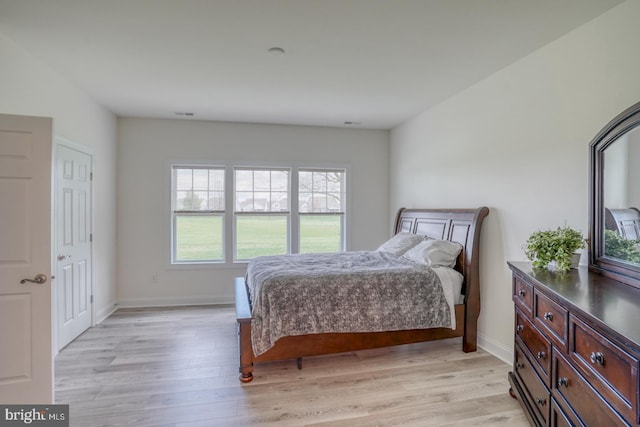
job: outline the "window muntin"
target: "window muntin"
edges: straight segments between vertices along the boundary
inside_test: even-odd
[[[300,169],[298,173],[299,242],[299,253],[322,252],[335,252],[344,250],[344,207],[346,199],[345,182],[345,171],[332,169]]]
[[[290,171],[287,169],[258,169],[236,168],[234,180],[235,188],[235,213],[250,212],[289,212],[289,185]]]
[[[221,167],[208,167],[174,166],[172,170],[172,263],[220,262],[224,260],[224,240],[225,190],[225,169]]]
[[[344,213],[345,188],[344,181],[345,174],[344,170],[299,170],[299,188],[298,193],[300,213]]]

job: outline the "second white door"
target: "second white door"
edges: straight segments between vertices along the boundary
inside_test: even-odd
[[[58,332],[58,349],[62,348],[91,326],[92,322],[92,301],[91,212],[91,195],[92,159],[91,155],[65,145],[58,144],[56,152],[56,196],[55,200],[56,210],[56,273]]]

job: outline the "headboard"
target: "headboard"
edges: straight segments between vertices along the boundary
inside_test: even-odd
[[[613,209],[605,208],[605,229],[616,231],[621,236],[625,239],[634,240],[640,239],[640,210],[633,207],[626,209]]]
[[[405,232],[424,235],[437,239],[453,241],[462,244],[464,248],[457,260],[456,269],[462,273],[464,277],[463,291],[467,300],[469,295],[479,291],[479,246],[482,223],[489,212],[488,207],[480,207],[476,209],[411,209],[401,208],[396,215],[394,233]]]

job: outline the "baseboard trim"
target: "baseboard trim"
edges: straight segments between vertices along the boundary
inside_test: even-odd
[[[478,335],[478,346],[484,350],[510,365],[513,363],[513,349],[505,346],[502,344],[485,336]]]
[[[114,302],[109,305],[103,309],[102,309],[97,313],[96,313],[94,325],[93,326],[99,324],[107,318],[114,312],[116,311],[118,307],[116,303]]]
[[[134,298],[120,299],[118,302],[117,307],[135,308],[156,307],[186,306],[201,305],[225,305],[234,304],[234,301],[232,297],[209,296],[194,296],[190,297],[168,297],[146,298]]]

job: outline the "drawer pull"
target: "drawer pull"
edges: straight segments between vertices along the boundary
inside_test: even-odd
[[[546,399],[542,398],[536,398],[536,403],[540,406],[545,406],[546,404]]]
[[[592,352],[590,355],[590,359],[593,364],[602,365],[604,365],[604,355],[600,352]]]
[[[526,291],[521,289],[522,290],[519,290],[518,294],[520,295],[518,296],[524,297],[526,295]]]
[[[558,379],[558,387],[568,387],[568,378],[564,377],[562,377]]]
[[[516,331],[519,332],[521,332],[524,328],[524,326],[522,325],[517,325],[516,327]]]
[[[539,351],[537,354],[538,359],[544,360],[546,357],[546,353],[542,351]]]
[[[543,315],[543,317],[545,320],[552,321],[553,319],[553,313],[549,312],[545,312]]]
[[[515,365],[517,370],[518,369],[523,369],[525,367],[524,364],[523,364],[519,362],[518,361]]]

